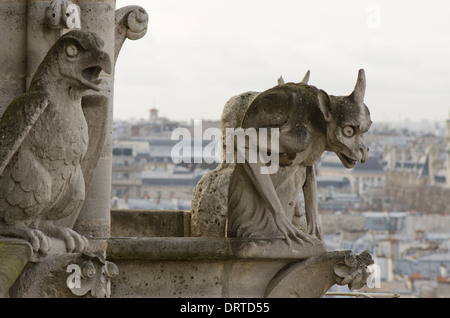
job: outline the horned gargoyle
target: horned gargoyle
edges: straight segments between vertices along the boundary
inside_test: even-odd
[[[0,121],[0,235],[18,237],[29,241],[34,251],[46,255],[50,248],[50,236],[64,240],[68,252],[83,252],[88,246],[87,239],[72,229],[84,201],[87,184],[95,161],[103,142],[105,118],[92,116],[91,107],[106,105],[101,95],[84,98],[83,93],[89,89],[100,91],[100,74],[102,70],[110,74],[112,67],[109,55],[103,51],[103,41],[93,32],[74,30],[62,36],[51,48],[37,70],[26,93],[12,101],[5,111]]]
[[[258,238],[284,238],[288,244],[295,242],[302,246],[306,243],[321,244],[323,238],[319,223],[316,179],[314,165],[324,151],[335,152],[346,168],[353,168],[358,161],[364,162],[368,157],[368,149],[364,142],[363,136],[371,126],[370,113],[364,102],[366,83],[364,70],[360,70],[354,91],[348,96],[332,96],[308,83],[309,71],[300,83],[285,83],[281,77],[277,86],[261,93],[251,92],[241,94],[230,99],[225,106],[221,120],[221,132],[225,137],[227,128],[257,129],[266,128],[276,128],[279,133],[277,148],[265,147],[271,157],[277,156],[279,164],[277,171],[271,174],[261,173],[261,168],[267,166],[267,162],[251,162],[247,160],[241,163],[223,161],[219,166],[201,179],[195,191],[192,204],[191,236],[220,236]],[[304,210],[300,199],[301,190],[304,196]],[[262,149],[265,145],[257,145]]]

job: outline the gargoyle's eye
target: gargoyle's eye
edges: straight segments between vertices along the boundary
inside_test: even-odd
[[[67,56],[71,57],[75,57],[78,56],[79,52],[78,48],[73,44],[69,44],[66,48],[65,51]]]
[[[342,131],[343,131],[343,135],[347,137],[351,137],[353,136],[355,131],[353,127],[351,126],[345,126]]]

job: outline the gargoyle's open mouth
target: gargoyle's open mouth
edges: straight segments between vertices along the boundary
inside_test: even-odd
[[[109,55],[107,53],[101,52],[96,60],[96,65],[92,65],[83,69],[81,74],[83,83],[88,87],[93,90],[100,91],[99,84],[103,81],[99,77],[100,73],[103,71],[108,74],[111,74],[112,70],[112,66]]]
[[[346,168],[353,168],[356,166],[357,160],[351,158],[340,152],[335,154],[337,154],[337,155],[340,159],[343,164]]]
[[[103,69],[99,66],[92,66],[87,68],[82,71],[82,75],[83,79],[84,79],[92,85],[88,85],[91,87],[89,88],[97,89],[97,87],[101,82],[102,80],[98,77],[102,70]],[[94,87],[91,86],[96,86]]]

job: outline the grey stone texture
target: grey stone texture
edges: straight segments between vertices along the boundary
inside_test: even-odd
[[[30,260],[32,255],[32,247],[26,242],[20,240],[10,239],[1,239],[0,242],[0,297],[3,298],[9,297],[9,290],[20,275],[22,271]]]
[[[265,147],[271,154],[279,156],[279,167],[274,173],[263,173],[261,169],[267,166],[262,162],[251,162],[247,156],[245,162],[230,162],[226,156],[226,142],[230,142],[224,137],[224,162],[201,179],[195,190],[192,202],[191,236],[219,237],[284,238],[288,244],[321,244],[322,234],[318,217],[317,189],[314,165],[324,151],[334,151],[347,169],[354,167],[357,161],[365,162],[368,157],[368,149],[363,140],[363,136],[368,130],[371,124],[369,109],[364,103],[366,84],[365,71],[360,69],[354,91],[349,96],[333,96],[307,83],[310,76],[309,70],[300,83],[285,83],[281,77],[276,86],[261,93],[249,92],[232,97],[225,105],[221,120],[221,131],[225,137],[227,128],[257,129],[266,128],[279,128],[278,149],[272,149],[267,145],[257,144],[260,150]],[[305,199],[303,208],[298,195],[302,190]],[[237,146],[234,151],[235,159],[239,155]],[[252,146],[247,144],[247,152]]]
[[[0,35],[1,50],[0,59],[0,117],[13,99],[25,92],[26,88],[27,58],[27,44],[26,40],[27,34],[27,22],[26,15],[28,8],[27,1],[24,0],[20,1],[4,1],[0,2],[0,28],[2,31]]]
[[[267,282],[283,267],[301,257],[307,257],[324,252],[319,249],[293,252],[287,248],[283,241],[217,238],[142,238],[140,239],[119,239],[111,240],[108,245],[108,259],[115,263],[120,269],[120,275],[112,280],[111,297],[263,297]]]
[[[106,261],[102,255],[90,255],[78,253],[66,253],[63,251],[64,245],[64,241],[59,242],[58,253],[54,251],[52,255],[44,258],[41,258],[38,263],[30,262],[28,263],[18,279],[10,289],[8,294],[12,298],[76,298],[81,296],[102,298],[109,297],[111,293],[110,286],[110,279],[117,276],[119,271],[116,265],[110,262]],[[58,245],[55,241],[54,245]],[[71,282],[74,286],[70,286]]]
[[[374,263],[371,258],[366,252],[356,255],[349,251],[335,251],[308,258],[285,267],[276,274],[268,284],[264,296],[269,298],[318,297],[322,297],[330,287],[337,283],[339,285],[348,285],[352,289],[359,289],[365,285],[370,274],[366,267]]]
[[[50,49],[34,75],[27,92],[14,100],[7,108],[0,121],[2,136],[0,146],[2,150],[0,172],[2,177],[0,181],[0,234],[21,237],[29,241],[35,251],[45,255],[50,247],[48,236],[59,237],[66,241],[68,251],[83,251],[88,245],[87,239],[72,230],[85,197],[85,186],[84,176],[91,173],[92,169],[82,170],[82,160],[97,162],[98,156],[87,158],[86,154],[96,154],[88,151],[88,146],[96,146],[98,142],[89,142],[88,122],[101,122],[105,117],[95,118],[86,117],[82,107],[82,94],[89,89],[98,90],[98,76],[101,71],[111,72],[111,62],[108,54],[102,50],[103,42],[95,33],[85,31],[75,30],[62,36]],[[96,137],[102,139],[105,131],[101,131]]]
[[[230,238],[119,238],[110,240],[108,246],[108,259],[120,268],[120,275],[111,280],[111,297],[199,297],[256,298],[271,297],[275,298],[298,297],[322,297],[331,286],[337,283],[343,285],[352,284],[355,288],[365,283],[370,274],[367,268],[373,261],[365,255],[354,255],[351,251],[326,252],[317,246],[295,251],[288,247],[282,239],[273,240]]]
[[[111,237],[190,237],[190,213],[186,211],[158,210],[159,211],[139,210],[119,210],[113,209],[111,212]]]

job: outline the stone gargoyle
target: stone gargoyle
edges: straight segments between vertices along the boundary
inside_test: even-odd
[[[314,165],[324,151],[335,152],[346,168],[353,168],[358,161],[364,162],[368,157],[368,148],[365,144],[363,136],[371,125],[370,113],[364,102],[366,84],[365,73],[361,68],[358,75],[356,86],[350,96],[331,96],[324,91],[308,84],[309,71],[300,83],[285,83],[280,77],[278,85],[261,93],[249,92],[232,97],[225,105],[221,120],[222,135],[226,137],[227,129],[278,128],[278,150],[266,147],[272,158],[278,156],[279,167],[275,173],[262,173],[260,168],[268,165],[264,162],[250,162],[246,158],[244,162],[223,160],[219,166],[201,179],[195,190],[192,203],[191,236],[210,236],[272,239],[277,238],[285,239],[290,246],[294,242],[302,246],[306,244],[323,245],[318,212],[317,189]],[[300,199],[301,190],[304,197],[304,208]]]
[[[20,237],[30,243],[34,251],[43,255],[47,254],[51,247],[50,237],[61,239],[65,244],[68,252],[83,252],[88,246],[88,240],[72,229],[84,201],[87,185],[90,179],[104,141],[105,118],[95,116],[95,107],[108,107],[104,95],[94,95],[82,96],[88,90],[100,91],[100,72],[112,73],[112,65],[109,55],[103,51],[104,42],[93,32],[74,30],[63,35],[51,48],[37,70],[26,93],[12,101],[5,111],[0,121],[0,236]]]

